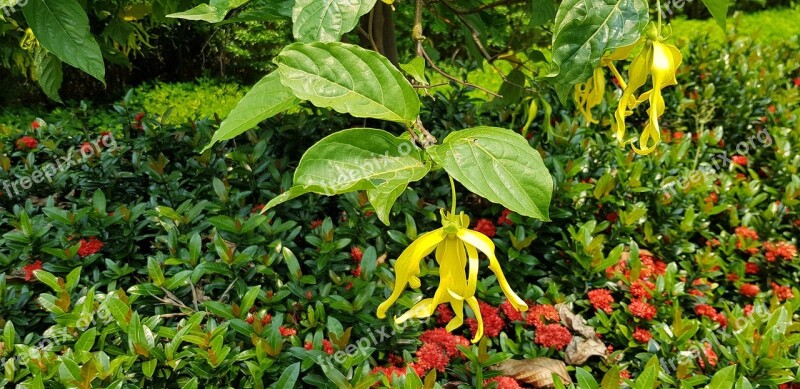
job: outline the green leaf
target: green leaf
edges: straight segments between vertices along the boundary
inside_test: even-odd
[[[249,289],[244,296],[241,303],[240,308],[242,317],[246,317],[247,314],[255,302],[258,296],[261,289],[260,285],[254,286]]]
[[[422,85],[430,85],[424,73],[426,61],[422,57],[416,57],[408,63],[404,64],[399,64],[400,68],[409,75]]]
[[[734,386],[736,379],[736,365],[732,365],[724,368],[715,373],[710,382],[708,388],[711,389],[730,389]]]
[[[476,127],[453,132],[447,136],[441,144],[430,147],[426,150],[433,160],[470,191],[491,201],[502,205],[514,212],[546,221],[549,221],[549,207],[553,190],[553,181],[538,152],[531,148],[526,140],[520,135],[510,130],[492,127]]]
[[[373,51],[364,49],[354,45],[334,42],[330,43],[292,44],[283,49],[276,59],[282,83],[291,89],[298,98],[308,100],[316,106],[330,108],[342,113],[348,113],[356,117],[381,119],[409,124],[416,120],[419,113],[420,103],[417,93],[401,73],[383,56]]]
[[[653,356],[648,362],[641,374],[637,378],[634,383],[633,389],[654,389],[658,383],[657,382],[657,378],[659,374],[660,368],[659,362],[657,357]]]
[[[743,376],[742,375],[736,383],[734,388],[737,389],[752,389],[752,385],[751,384],[747,378]]]
[[[327,42],[338,42],[344,34],[354,29],[357,25],[361,16],[367,14],[374,6],[377,0],[297,0],[292,12],[293,32],[295,39],[300,42],[312,42],[316,41]]]
[[[57,277],[47,271],[41,270],[34,271],[34,276],[41,282],[45,284],[50,287],[53,291],[58,293],[64,291],[64,287],[60,284]]]
[[[89,352],[95,343],[95,339],[97,335],[97,331],[95,328],[91,328],[83,333],[79,338],[75,344],[74,348],[76,352]]]
[[[730,4],[728,0],[702,0],[703,3],[709,11],[717,23],[724,32],[726,31],[726,20],[729,4]]]
[[[587,81],[598,64],[605,51],[632,44],[638,40],[645,25],[648,21],[648,3],[644,0],[565,0],[561,4],[556,15],[553,40],[553,56],[554,67],[548,77],[552,77],[552,81],[560,92],[560,97],[565,100],[564,92],[572,85]]]
[[[186,11],[170,14],[166,17],[189,20],[204,21],[211,23],[217,23],[223,21],[229,11],[237,8],[247,2],[247,0],[212,0],[207,4],[201,4],[193,8]]]
[[[599,389],[598,383],[596,381],[593,377],[588,371],[581,367],[577,367],[575,372],[576,374],[576,378],[578,382],[578,387],[584,389]]]
[[[279,379],[272,387],[279,388],[290,388],[295,387],[295,384],[299,376],[300,368],[300,361],[291,365],[283,371]]]
[[[620,374],[619,376],[620,371],[618,365],[613,365],[605,374],[600,385],[601,389],[616,389],[620,387]]]
[[[383,130],[362,128],[341,131],[324,138],[307,150],[296,169],[294,177],[294,186],[288,191],[270,201],[266,207],[270,208],[306,193],[316,193],[326,195],[335,195],[360,190],[367,190],[370,194],[370,199],[378,202],[379,214],[384,222],[388,222],[388,211],[398,196],[410,182],[418,181],[428,173],[430,166],[423,160],[419,149],[409,141],[395,136]]]
[[[35,62],[35,72],[36,80],[44,93],[51,99],[57,102],[62,102],[59,92],[63,79],[63,75],[62,62],[55,56],[44,50],[37,51]]]
[[[6,350],[13,350],[13,346],[16,342],[15,339],[15,328],[12,322],[10,320],[6,322],[3,331],[3,339]]]
[[[40,44],[62,61],[85,72],[104,83],[105,68],[100,48],[90,31],[89,20],[84,10],[76,0],[29,0],[22,8],[25,18]]]
[[[216,142],[231,139],[254,127],[262,121],[288,109],[298,104],[299,100],[293,95],[291,90],[283,85],[277,72],[273,72],[261,79],[237,104],[227,117],[221,124],[219,129],[215,132],[210,142],[201,152],[207,150]]]

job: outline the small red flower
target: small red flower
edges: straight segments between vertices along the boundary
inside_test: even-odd
[[[638,280],[631,285],[630,290],[632,295],[636,298],[646,299],[652,297],[651,293],[655,288],[655,284],[651,282],[644,280]]]
[[[328,354],[331,355],[334,353],[334,349],[332,344],[329,340],[325,339],[323,341],[323,351]]]
[[[637,327],[636,326],[633,336],[634,340],[635,340],[640,343],[647,343],[652,337],[651,333],[648,330]]]
[[[307,300],[310,300],[313,296],[312,292],[310,291],[306,291],[305,296]]]
[[[279,329],[280,334],[284,337],[288,337],[293,336],[297,334],[297,330],[296,329],[286,328],[282,326],[280,326]]]
[[[674,141],[678,141],[684,138],[685,137],[685,133],[681,132],[673,132],[672,135],[672,137]]]
[[[781,258],[785,260],[792,260],[797,254],[797,249],[795,245],[789,242],[785,241],[781,241],[777,242],[764,242],[763,246],[765,250],[765,256],[768,262],[774,262],[777,258]]]
[[[636,300],[627,305],[630,313],[637,317],[647,320],[652,320],[656,315],[656,308],[648,303],[644,300]]]
[[[612,314],[613,310],[611,306],[615,301],[609,290],[605,289],[596,289],[588,292],[588,297],[590,302],[596,310],[601,310],[608,314]]]
[[[630,379],[631,377],[630,372],[627,370],[624,370],[620,371],[620,378],[623,379]]]
[[[487,303],[481,301],[479,304],[479,308],[482,318],[484,326],[484,335],[490,337],[495,337],[499,335],[505,325],[504,321],[498,312],[498,308],[496,308]],[[477,320],[469,317],[466,322],[469,326],[472,334],[476,334],[478,325]]]
[[[538,328],[550,323],[556,323],[560,321],[560,316],[555,308],[551,305],[545,305],[533,305],[528,311],[526,319],[527,324]]]
[[[444,328],[436,328],[426,331],[420,336],[420,340],[425,344],[430,344],[435,345],[443,349],[445,353],[449,358],[453,358],[462,355],[457,345],[468,346],[470,343],[465,337],[452,334]]]
[[[455,317],[454,313],[447,304],[441,304],[437,306],[436,311],[438,314],[437,323],[441,325],[446,325]]]
[[[612,223],[616,223],[618,221],[619,217],[617,213],[615,212],[613,212],[606,215],[606,220],[607,220]]]
[[[482,219],[478,219],[474,228],[475,231],[483,234],[490,238],[494,237],[496,233],[496,229],[494,224],[489,220],[484,218]]]
[[[771,287],[774,294],[778,297],[780,301],[784,301],[790,299],[794,297],[791,288],[788,286],[782,286],[772,281]]]
[[[34,276],[34,272],[42,269],[42,260],[38,260],[33,263],[26,265],[23,267],[24,277],[25,281],[30,281],[32,280]]]
[[[256,213],[260,213],[261,211],[265,206],[265,204],[257,204],[252,207],[250,211],[251,214]]]
[[[499,376],[497,377],[489,378],[484,381],[484,387],[488,387],[490,383],[496,382],[497,384],[495,388],[498,389],[524,389],[514,378],[505,376]]]
[[[704,359],[708,361],[711,368],[716,367],[718,361],[718,357],[711,347],[711,345],[706,342],[705,345],[705,358],[699,355],[698,359],[698,363],[701,369],[705,369],[705,363]]]
[[[510,226],[514,224],[507,216],[512,212],[508,209],[504,209],[502,212],[500,217],[497,222],[498,225],[505,225]]]
[[[85,257],[97,253],[104,245],[104,243],[95,237],[90,237],[88,241],[85,239],[81,239],[79,248],[77,253],[81,257]]]
[[[755,263],[748,262],[745,266],[745,273],[748,274],[758,274],[760,269],[759,270],[759,266]]]
[[[357,246],[355,246],[351,248],[350,254],[352,259],[356,262],[360,263],[362,259],[363,255],[362,250]]]
[[[40,128],[41,124],[38,119],[31,122],[31,128],[35,130]]]
[[[800,87],[800,77],[797,77],[793,79],[794,86],[796,87]]]
[[[760,289],[758,285],[747,283],[745,283],[740,286],[740,292],[743,296],[750,297],[755,297],[760,291]]]
[[[544,347],[554,348],[560,350],[567,346],[572,341],[572,336],[567,328],[559,324],[549,324],[537,328],[535,332],[535,343]]]
[[[145,114],[143,112],[138,112],[135,116],[133,121],[140,122],[143,120]]]
[[[357,267],[353,269],[352,274],[353,276],[357,278],[360,277],[361,273],[362,273],[362,269],[360,265],[357,266]]]
[[[774,105],[769,105],[767,109],[769,112],[774,114],[776,111],[776,106]]]
[[[718,196],[717,194],[712,192],[713,193],[710,193],[708,197],[705,198],[705,202],[711,203],[713,204],[717,202],[718,200]]]
[[[436,344],[432,343],[425,343],[417,350],[416,355],[420,366],[426,371],[435,369],[441,372],[444,372],[445,368],[450,364],[450,359],[443,348]]]
[[[743,312],[745,316],[749,316],[752,314],[754,307],[752,304],[748,304],[743,308]]]
[[[738,155],[736,155],[731,157],[732,162],[738,165],[742,166],[746,166],[748,162],[748,160],[746,156]]]
[[[265,314],[260,320],[262,326],[265,326],[271,323],[272,318],[271,314]]]
[[[38,141],[34,138],[30,136],[23,136],[16,141],[16,148],[24,151],[31,150],[37,147]]]
[[[519,312],[507,299],[499,306],[509,321],[522,321],[524,320],[521,312]]]
[[[312,229],[315,229],[319,227],[323,224],[323,221],[319,219],[315,219],[317,220],[313,220],[310,224],[310,228]]]

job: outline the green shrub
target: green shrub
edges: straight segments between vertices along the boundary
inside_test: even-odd
[[[219,117],[224,119],[237,103],[245,94],[246,90],[235,83],[225,83],[204,78],[194,82],[168,83],[157,82],[152,84],[146,84],[141,87],[134,89],[131,99],[131,104],[143,108],[145,112],[154,114],[162,118],[163,122],[167,124],[179,124],[198,119]]]

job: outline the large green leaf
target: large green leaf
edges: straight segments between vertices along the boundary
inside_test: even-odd
[[[730,3],[729,0],[702,0],[703,3],[709,11],[717,23],[721,28],[723,32],[726,31],[726,20],[728,9]]]
[[[316,41],[329,42],[339,41],[343,35],[356,27],[361,16],[367,14],[374,6],[377,0],[297,0],[292,13],[293,33],[296,40],[302,42],[312,42]]]
[[[732,389],[736,381],[736,365],[731,365],[733,366],[728,366],[720,370],[715,373],[710,382],[707,389]]]
[[[294,176],[294,186],[268,203],[266,209],[307,193],[334,195],[360,190],[367,190],[370,194],[370,199],[378,202],[383,221],[388,224],[388,210],[409,183],[419,180],[428,173],[430,166],[424,160],[419,149],[409,141],[395,136],[383,130],[360,128],[341,131],[324,138],[308,149],[301,159]]]
[[[41,49],[37,54],[35,60],[35,71],[36,79],[42,90],[50,99],[58,102],[62,102],[58,92],[63,80],[63,75],[62,62],[53,55]]]
[[[426,150],[435,162],[443,167],[453,178],[461,183],[469,190],[493,202],[498,203],[517,213],[547,221],[549,217],[549,206],[553,189],[552,178],[541,157],[522,136],[510,130],[492,127],[477,127],[454,132],[448,135],[441,144],[430,147]]]
[[[29,0],[22,8],[25,18],[40,44],[62,61],[85,72],[104,83],[105,68],[100,48],[90,31],[89,20],[84,10],[79,3],[74,0]]]
[[[276,59],[283,84],[291,89],[297,97],[311,102],[320,107],[328,107],[343,113],[348,113],[357,117],[389,120],[408,124],[416,120],[419,113],[420,103],[417,93],[401,73],[383,56],[373,51],[364,49],[354,45],[333,42],[304,44],[297,43],[287,46]]]
[[[548,76],[553,78],[562,98],[569,86],[586,81],[598,65],[601,57],[605,51],[635,43],[640,38],[642,30],[648,21],[648,3],[644,0],[565,0],[560,6],[556,15],[553,40],[553,57],[554,67]]]
[[[281,84],[278,72],[273,72],[263,78],[244,96],[221,124],[219,129],[215,132],[210,143],[205,147],[203,151],[209,148],[216,142],[233,138],[255,126],[260,122],[290,108],[299,102],[290,89]]]

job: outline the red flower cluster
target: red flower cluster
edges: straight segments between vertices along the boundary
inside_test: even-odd
[[[740,226],[735,228],[735,233],[739,238],[736,244],[737,249],[742,249],[742,243],[748,243],[758,241],[759,239],[757,232],[745,226]],[[751,254],[754,254],[758,252],[758,247],[750,247],[743,251],[745,251]]]
[[[287,328],[283,326],[280,326],[279,329],[280,333],[283,337],[287,337],[296,335],[297,334],[297,330],[295,329]]]
[[[16,141],[16,148],[24,151],[31,150],[37,147],[38,141],[34,138],[30,136],[23,136]]]
[[[37,120],[33,120],[31,123],[31,128],[35,130],[40,128],[41,126],[41,124],[38,119]]]
[[[715,308],[709,305],[705,304],[700,304],[694,307],[695,313],[699,316],[705,316],[718,323],[723,327],[727,326],[727,318],[722,313],[718,313]]]
[[[489,378],[484,381],[484,387],[488,387],[490,383],[496,382],[497,384],[495,388],[498,389],[524,389],[514,378],[510,377],[502,376],[497,377]]]
[[[560,316],[555,308],[551,305],[538,304],[531,307],[528,311],[526,319],[527,324],[538,328],[550,323],[558,323],[560,320]]]
[[[632,315],[643,319],[648,321],[653,319],[656,315],[656,308],[652,305],[649,304],[643,299],[639,300],[634,300],[628,305],[628,309]]]
[[[524,320],[521,312],[519,312],[507,299],[499,306],[509,321],[522,321]]]
[[[651,277],[665,274],[667,265],[663,261],[657,260],[652,256],[642,252],[640,252],[641,269],[640,270],[639,279],[648,279]],[[617,265],[606,268],[606,277],[613,280],[615,273],[620,272],[626,279],[630,279],[630,271],[628,268],[627,261],[621,260]],[[638,280],[630,280],[634,282]]]
[[[777,258],[781,258],[785,260],[791,260],[795,258],[797,254],[797,249],[795,245],[789,242],[785,241],[780,241],[775,243],[771,242],[765,242],[763,246],[765,250],[765,256],[768,262],[774,262]]]
[[[501,214],[501,215],[498,219],[497,224],[500,225],[505,225],[510,226],[514,224],[507,216],[512,212],[508,209],[504,209]]]
[[[334,353],[334,349],[332,344],[329,340],[325,339],[321,342],[323,342],[323,351],[328,354],[331,355]],[[313,344],[311,341],[307,341],[303,347],[307,350],[313,350]]]
[[[698,363],[701,369],[705,369],[705,363],[704,359],[706,359],[711,367],[716,367],[718,361],[718,357],[711,347],[711,345],[706,342],[705,345],[705,358],[698,356]]]
[[[479,304],[479,308],[482,318],[484,326],[484,335],[490,337],[495,337],[499,335],[505,325],[505,322],[499,314],[499,310],[487,303],[480,301]],[[478,325],[477,320],[472,318],[469,318],[464,321],[469,325],[472,334],[476,334]]]
[[[641,279],[631,284],[630,291],[634,298],[645,299],[653,297],[651,293],[655,288],[655,284],[649,281]]]
[[[748,274],[758,274],[759,272],[759,268],[757,264],[749,262],[745,264],[745,273]]]
[[[731,157],[732,162],[738,165],[742,166],[746,166],[748,162],[748,160],[746,156],[739,155],[735,155]]]
[[[652,337],[652,336],[649,330],[644,329],[637,327],[636,326],[633,336],[634,340],[635,340],[640,343],[647,343]]]
[[[771,287],[774,294],[778,297],[780,301],[782,301],[793,298],[793,292],[789,286],[782,286],[772,281]]]
[[[588,292],[588,297],[590,302],[596,310],[601,310],[610,315],[613,311],[611,305],[615,302],[612,296],[610,291],[606,289],[595,289]]]
[[[494,237],[496,234],[496,229],[494,223],[487,219],[483,218],[477,220],[475,225],[474,230],[485,235],[490,238]]]
[[[363,256],[362,250],[357,246],[355,246],[351,249],[350,254],[351,258],[356,262],[360,264],[361,261]]]
[[[756,296],[760,291],[760,289],[758,285],[747,283],[745,283],[740,286],[740,293],[744,296],[752,298]]]
[[[88,241],[85,239],[81,239],[79,248],[77,253],[81,257],[85,257],[97,253],[104,245],[104,243],[95,237],[90,237]]]
[[[437,324],[441,325],[445,325],[449,323],[455,316],[453,312],[450,307],[446,304],[441,304],[437,306],[436,311],[438,315],[437,320]]]
[[[250,211],[251,214],[256,213],[260,213],[261,211],[265,206],[265,204],[257,204],[253,206]]]
[[[313,220],[310,224],[310,227],[312,230],[317,228],[321,226],[323,223],[323,221],[319,219],[315,219],[317,220]]]
[[[704,201],[710,203],[714,204],[715,203],[718,201],[718,196],[717,194],[712,192],[713,193],[710,193],[708,197],[706,197]]]
[[[33,263],[26,265],[23,267],[24,277],[25,281],[30,281],[32,280],[34,276],[34,272],[42,269],[42,260],[38,260]]]
[[[795,77],[793,80],[794,86],[796,87],[800,87],[800,77]]]
[[[428,371],[435,369],[441,372],[449,365],[451,359],[461,355],[457,345],[467,346],[470,344],[468,340],[461,336],[454,335],[443,328],[438,328],[426,331],[419,339],[424,343],[416,352],[418,360],[413,366],[419,375],[422,376]]]
[[[537,328],[535,332],[535,343],[541,346],[553,348],[560,350],[567,346],[572,341],[572,336],[567,328],[559,324],[548,324]]]

